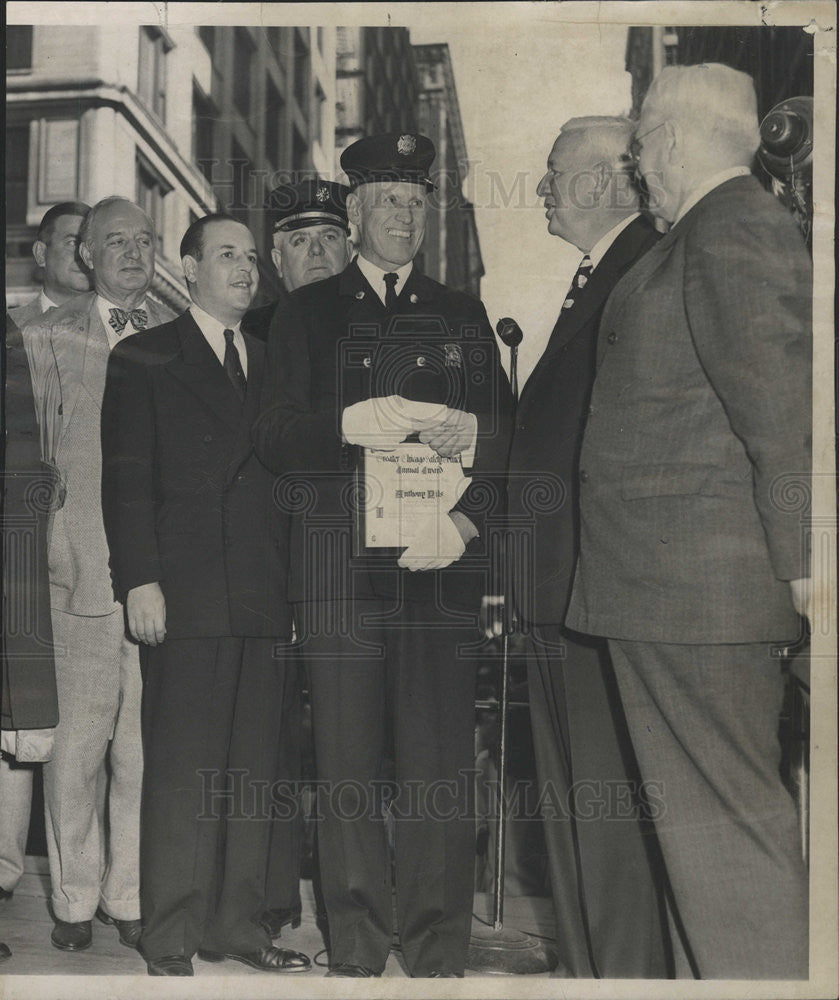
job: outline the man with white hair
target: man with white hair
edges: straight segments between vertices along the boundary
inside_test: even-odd
[[[623,117],[584,117],[565,122],[552,148],[537,192],[544,200],[549,233],[577,247],[583,255],[545,350],[520,395],[509,462],[508,496],[511,521],[532,535],[514,562],[521,574],[515,582],[516,611],[529,636],[528,675],[535,756],[557,928],[557,947],[564,976],[655,979],[665,974],[664,949],[657,891],[647,856],[652,837],[643,838],[639,817],[638,789],[605,640],[572,633],[563,627],[579,545],[578,458],[595,371],[595,349],[600,318],[608,296],[621,276],[656,242],[659,234],[639,209],[640,196],[628,152],[635,122]],[[554,504],[533,496],[536,481],[555,497]]]
[[[53,946],[66,951],[86,950],[92,941],[91,917],[116,926],[122,944],[135,948],[140,934],[139,839],[142,756],[140,729],[141,678],[137,646],[126,637],[123,605],[114,597],[101,504],[101,406],[111,348],[140,330],[168,320],[172,313],[147,298],[154,274],[156,237],[152,219],[128,199],[114,196],[100,201],[88,212],[79,232],[81,258],[93,276],[94,291],[73,298],[27,326],[26,337],[45,458],[58,468],[63,504],[54,514],[49,543],[49,571],[59,715],[53,757],[44,767],[47,842],[52,886]]]
[[[701,978],[800,978],[808,976],[807,889],[794,806],[779,777],[778,717],[783,695],[782,669],[771,644],[796,640],[806,611],[810,580],[799,511],[782,502],[786,484],[809,485],[811,434],[811,266],[798,229],[781,205],[760,187],[748,168],[759,143],[755,90],[750,77],[720,64],[665,68],[652,84],[643,105],[633,149],[655,213],[673,227],[617,285],[603,314],[598,347],[598,367],[581,457],[581,551],[566,625],[607,639],[643,779],[660,783],[662,801],[656,823],[672,891],[669,902],[677,975]]]

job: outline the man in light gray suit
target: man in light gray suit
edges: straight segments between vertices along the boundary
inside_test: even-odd
[[[53,944],[62,950],[79,951],[91,945],[91,917],[115,924],[122,943],[134,948],[140,935],[139,884],[139,815],[142,772],[140,725],[141,680],[137,645],[126,638],[123,606],[114,599],[101,506],[101,405],[110,350],[130,334],[168,321],[174,314],[147,299],[154,272],[156,238],[153,223],[140,208],[124,198],[110,197],[93,206],[80,231],[82,260],[93,273],[94,291],[71,300],[28,326],[26,338],[46,459],[57,466],[65,501],[54,517],[49,545],[49,568],[59,710],[54,756],[44,769],[47,840],[52,884]]]
[[[64,202],[49,209],[42,218],[32,250],[36,262],[43,270],[44,282],[41,291],[29,302],[9,311],[9,315],[19,330],[48,310],[90,288],[90,275],[79,257],[78,246],[78,233],[89,206],[80,202]],[[14,733],[19,731],[13,731],[8,744],[14,746],[17,758],[14,764],[4,756],[0,760],[0,899],[10,898],[23,872],[32,798],[34,764],[21,762],[24,755],[28,761],[42,761],[50,755],[52,743],[51,734],[38,730],[38,745],[31,742],[24,754]]]
[[[809,569],[800,509],[791,509],[785,490],[809,490],[811,433],[812,269],[800,232],[786,211],[749,172],[759,141],[756,94],[751,78],[726,66],[712,64],[662,69],[645,98],[633,149],[650,193],[650,207],[672,228],[617,284],[603,313],[598,342],[598,365],[580,460],[581,550],[566,626],[606,637],[642,778],[661,787],[656,826],[670,882],[677,975],[700,978],[806,979],[808,956],[808,894],[794,805],[779,777],[778,719],[784,693],[781,666],[771,646],[796,640],[808,609]]]

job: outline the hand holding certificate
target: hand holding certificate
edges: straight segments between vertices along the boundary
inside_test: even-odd
[[[360,469],[362,504],[360,514],[359,548],[405,548],[399,564],[412,569],[435,569],[448,565],[462,555],[465,548],[461,533],[449,514],[470,482],[463,474],[461,451],[474,450],[477,422],[473,415],[440,404],[408,400],[398,395],[367,400],[343,410],[342,430],[346,441],[363,447]],[[418,431],[421,439],[407,442],[406,438]]]

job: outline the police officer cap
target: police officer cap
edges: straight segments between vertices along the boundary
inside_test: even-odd
[[[429,175],[431,165],[436,155],[434,144],[428,137],[417,133],[401,133],[396,132],[375,135],[360,139],[345,149],[341,156],[341,165],[350,180],[352,188],[370,182],[408,182],[424,185],[427,190],[434,190],[435,186]]]
[[[346,198],[350,188],[342,184],[322,180],[310,179],[294,184],[280,185],[272,191],[269,197],[269,209],[273,218],[273,232],[294,230],[314,225],[335,224],[349,232],[346,205]]]

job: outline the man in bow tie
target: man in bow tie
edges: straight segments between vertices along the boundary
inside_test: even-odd
[[[579,544],[578,458],[595,372],[595,351],[600,317],[609,294],[623,273],[657,241],[655,229],[639,211],[639,193],[634,185],[628,152],[634,123],[620,117],[585,117],[565,122],[553,146],[537,192],[544,200],[549,233],[578,248],[584,255],[572,280],[546,348],[520,394],[510,458],[508,491],[511,526],[531,535],[514,562],[521,572],[515,582],[516,612],[529,641],[529,692],[540,799],[549,803],[543,820],[557,924],[557,946],[565,975],[657,978],[665,973],[657,896],[639,823],[625,723],[615,711],[616,687],[605,643],[567,630],[563,626]],[[553,496],[553,503],[535,502],[533,481],[541,482]]]
[[[142,209],[122,197],[109,197],[93,206],[79,232],[81,257],[93,276],[94,291],[75,297],[27,326],[27,340],[44,458],[58,468],[64,503],[54,514],[49,543],[49,568],[59,710],[53,759],[44,766],[46,829],[52,886],[53,944],[64,951],[80,951],[91,945],[91,917],[115,924],[122,943],[135,947],[140,933],[139,866],[139,819],[142,764],[140,733],[140,672],[137,646],[126,637],[123,605],[115,598],[108,567],[108,553],[101,508],[101,405],[111,347],[142,328],[164,322],[172,313],[146,299],[154,272],[156,236],[153,223]]]

